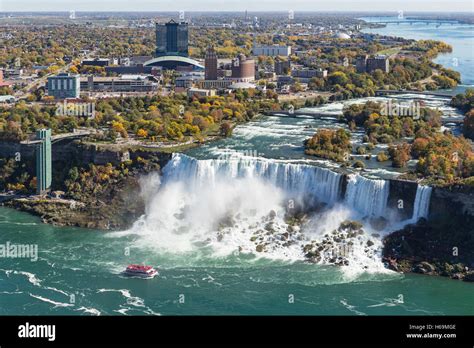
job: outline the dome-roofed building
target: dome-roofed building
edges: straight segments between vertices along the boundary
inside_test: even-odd
[[[188,68],[195,71],[204,71],[204,66],[199,62],[195,60],[188,57],[176,56],[163,56],[157,57],[145,62],[144,65],[145,67],[152,66],[157,66],[161,67],[166,70],[171,69],[176,71],[179,67]]]
[[[334,34],[334,38],[341,39],[349,39],[352,37],[346,33],[342,32],[337,32]]]

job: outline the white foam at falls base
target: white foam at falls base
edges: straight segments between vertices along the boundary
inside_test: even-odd
[[[349,266],[341,267],[345,280],[355,280],[362,272],[377,273],[383,273],[387,274],[393,272],[386,268],[381,261],[381,253],[383,246],[381,237],[375,237],[375,234],[381,235],[381,231],[374,230],[368,223],[363,226],[364,234],[352,239],[347,239],[341,243],[335,244],[332,252],[339,252],[342,245],[348,242],[353,242],[349,252],[343,256],[349,261]],[[314,216],[308,224],[304,226],[303,232],[312,240],[321,241],[326,234],[331,235],[333,231],[338,229],[341,224],[346,221],[358,220],[360,217],[359,213],[342,204],[338,204],[328,211],[320,213]],[[330,257],[323,257],[320,264],[327,264]],[[369,253],[368,251],[367,243],[370,240],[373,244]]]
[[[352,174],[348,176],[348,181],[345,200],[346,204],[358,211],[362,214],[369,217],[381,217],[385,216],[389,191],[389,181],[385,180],[376,180],[368,179],[360,175]]]
[[[416,193],[415,201],[414,202],[412,222],[416,223],[420,218],[427,218],[429,213],[429,209],[432,190],[431,186],[418,185]]]
[[[177,252],[185,252],[194,250],[199,243],[213,244],[222,253],[235,251],[242,242],[250,240],[248,234],[242,235],[241,228],[248,232],[263,227],[260,219],[269,214],[273,209],[282,223],[284,211],[284,196],[281,190],[254,178],[233,179],[231,184],[223,180],[217,180],[208,187],[204,185],[197,185],[193,187],[191,183],[186,181],[169,182],[163,186],[158,195],[149,202],[148,214],[140,219],[132,229],[139,234],[147,237],[142,241],[144,246],[152,245],[168,251]],[[228,217],[235,219],[237,223],[230,223],[229,229],[235,230],[234,236],[226,236],[223,243],[217,243],[216,236],[220,222]]]

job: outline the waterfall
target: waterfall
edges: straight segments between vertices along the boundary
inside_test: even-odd
[[[325,168],[307,165],[277,162],[272,160],[251,158],[250,157],[234,158],[230,160],[214,159],[198,160],[182,154],[174,154],[172,160],[163,169],[164,181],[181,181],[190,186],[206,186],[210,188],[214,187],[219,180],[246,178],[254,178],[261,179],[283,190],[290,197],[308,197],[329,204],[335,203],[340,198],[342,175]]]
[[[427,218],[429,213],[429,208],[431,195],[432,191],[432,187],[428,186],[418,185],[415,199],[414,204],[412,221],[417,222],[421,218]]]
[[[233,253],[250,253],[271,258],[294,260],[306,259],[304,248],[310,239],[321,240],[325,234],[337,230],[342,222],[348,220],[358,220],[362,217],[384,216],[388,194],[388,181],[368,179],[356,174],[348,176],[346,199],[342,199],[342,180],[344,175],[321,167],[246,156],[229,159],[208,159],[200,160],[181,154],[173,154],[172,160],[163,168],[161,180],[154,176],[142,180],[142,193],[147,199],[147,212],[125,233],[140,236],[134,243],[137,247],[155,247],[162,251],[176,253],[190,253],[209,247],[213,255],[224,256]],[[360,236],[353,255],[348,256],[356,269],[366,271],[367,267],[373,268],[375,263],[382,265],[373,248],[366,251],[368,238],[373,238],[368,235]],[[288,199],[296,199],[310,210],[312,201],[328,203],[328,209],[315,209],[313,214],[309,214],[304,224],[292,224],[287,219]],[[374,238],[373,243],[382,243]]]
[[[283,190],[288,197],[309,197],[330,204],[337,202],[340,196],[342,175],[325,168],[301,164],[284,163],[266,159],[259,159],[248,157],[234,158],[230,160],[214,159],[198,160],[182,154],[174,154],[172,159],[163,170],[164,181],[180,181],[191,187],[215,187],[219,180],[246,178],[259,178]],[[373,217],[380,217],[385,215],[389,191],[389,182],[385,180],[379,180],[369,179],[357,174],[350,174],[348,178],[348,182],[345,199],[346,205],[366,216]]]
[[[369,217],[380,217],[384,216],[386,209],[389,192],[389,182],[385,180],[374,180],[366,178],[360,175],[352,174],[348,176],[348,183],[346,191],[345,201],[348,206]]]

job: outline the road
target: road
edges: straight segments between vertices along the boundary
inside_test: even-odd
[[[41,87],[41,86],[45,85],[48,77],[55,75],[58,73],[67,72],[72,65],[72,63],[69,63],[69,64],[59,69],[58,72],[48,74],[31,82],[27,85],[21,89],[16,92],[14,94],[17,99],[22,99],[27,98],[30,93],[34,90]]]
[[[71,67],[73,64],[72,62],[62,67],[55,73],[51,73],[44,76],[33,81],[26,86],[16,92],[15,92],[14,96],[18,99],[23,99],[27,98],[30,93],[36,89],[41,87],[41,86],[45,85],[48,77],[53,76],[59,73],[63,73],[68,71]],[[94,50],[84,57],[84,59],[88,59],[95,55],[96,51],[97,50]]]

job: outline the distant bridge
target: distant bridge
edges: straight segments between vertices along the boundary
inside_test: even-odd
[[[424,95],[428,95],[440,97],[450,98],[454,97],[453,92],[449,93],[447,92],[425,91],[418,91],[398,90],[377,90],[375,93],[377,96],[391,94],[411,94]]]
[[[81,131],[59,134],[51,137],[51,143],[53,144],[63,140],[70,139],[78,139],[92,134],[92,131],[88,131],[85,130]],[[39,144],[43,142],[43,140],[26,140],[21,142],[21,144],[26,145],[34,145]]]
[[[440,26],[443,24],[456,25],[460,23],[458,21],[440,20],[409,20],[405,19],[405,20],[400,19],[402,20],[392,21],[386,21],[368,22],[366,23],[373,24],[383,24],[387,25],[388,24],[398,24],[396,25],[405,24],[411,24],[409,25],[418,24],[427,24],[425,25],[434,24]]]

